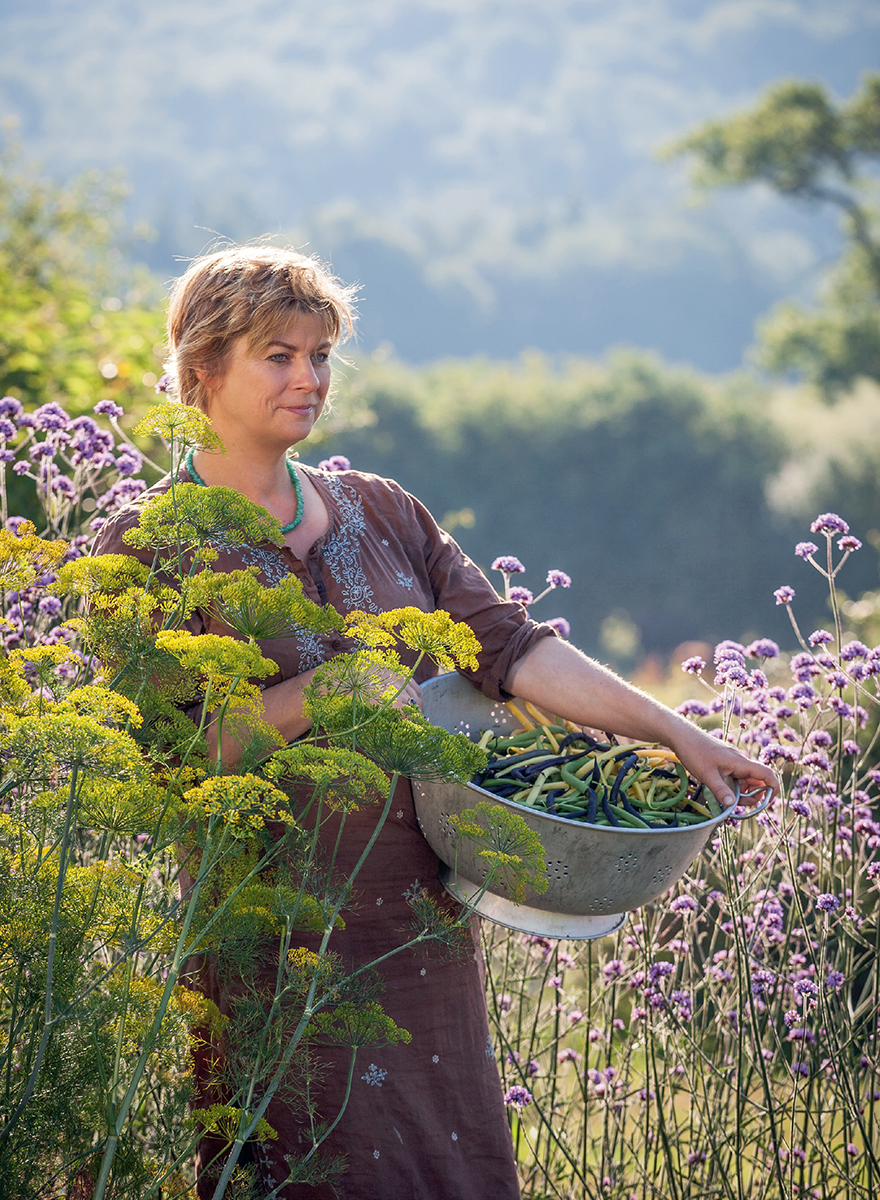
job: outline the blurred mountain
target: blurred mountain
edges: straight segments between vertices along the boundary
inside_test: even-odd
[[[151,224],[156,238],[137,252],[165,279],[218,235],[238,240],[276,232],[331,259],[339,274],[363,283],[361,347],[367,352],[388,341],[410,362],[477,353],[506,358],[531,345],[552,353],[599,354],[612,344],[631,343],[713,371],[735,367],[751,338],[754,319],[782,295],[811,296],[822,266],[836,257],[840,243],[833,219],[801,211],[757,189],[691,206],[682,166],[657,163],[656,147],[698,121],[748,105],[758,90],[783,75],[816,78],[846,96],[865,69],[876,68],[880,6],[871,0],[527,0],[194,0],[4,0],[4,36],[0,45],[0,116],[16,118],[23,147],[60,178],[91,167],[123,169],[132,185],[130,217]]]

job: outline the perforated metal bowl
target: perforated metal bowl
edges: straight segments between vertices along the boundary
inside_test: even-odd
[[[472,903],[481,916],[512,929],[554,938],[586,939],[606,936],[622,926],[628,912],[655,900],[681,877],[723,820],[734,815],[730,810],[700,825],[664,830],[609,828],[552,816],[508,802],[472,784],[463,785],[414,782],[415,807],[421,830],[443,865],[441,879],[446,889],[460,900]],[[487,871],[470,840],[459,837],[449,818],[475,806],[482,799],[514,811],[540,836],[545,852],[548,887],[543,895],[528,890],[524,905],[515,904],[503,884],[494,882],[483,892]],[[452,732],[464,731],[475,737],[483,730],[509,731],[517,725],[506,706],[488,700],[459,675],[442,675],[421,686],[426,718]],[[734,818],[753,816],[770,802],[769,791],[761,804]]]

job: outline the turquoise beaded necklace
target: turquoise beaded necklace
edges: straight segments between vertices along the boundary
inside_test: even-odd
[[[281,527],[281,531],[284,535],[296,529],[302,521],[304,513],[304,499],[301,484],[293,462],[290,458],[286,458],[286,465],[295,492],[296,506],[296,515],[293,521]],[[207,486],[196,470],[193,462],[194,448],[190,448],[185,457],[184,464],[187,471],[196,484],[203,487]]]

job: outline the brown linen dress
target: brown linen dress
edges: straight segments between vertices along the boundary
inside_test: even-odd
[[[322,1147],[327,1154],[345,1154],[348,1168],[333,1187],[287,1186],[278,1195],[289,1200],[517,1200],[519,1191],[483,991],[484,967],[473,922],[474,954],[454,963],[434,949],[401,952],[382,965],[385,989],[379,1000],[390,1017],[413,1036],[409,1044],[366,1048],[359,1053],[346,1113]],[[374,613],[412,604],[426,611],[442,609],[471,626],[482,646],[477,673],[465,673],[492,699],[504,699],[503,682],[512,666],[537,640],[556,631],[528,620],[522,605],[501,602],[489,582],[419,502],[392,481],[355,471],[332,473],[301,467],[319,491],[330,515],[330,529],[312,547],[305,562],[272,544],[231,546],[223,549],[213,569],[227,571],[257,565],[262,583],[272,585],[292,571],[301,579],[307,596],[344,614],[355,609]],[[333,933],[330,946],[350,968],[370,962],[399,945],[412,916],[409,901],[422,889],[450,910],[456,907],[438,883],[438,861],[418,830],[409,782],[401,779],[387,821],[357,881],[354,903],[344,911],[346,928]],[[280,1137],[257,1150],[261,1182],[268,1192],[285,1178],[284,1153],[298,1155],[308,1150],[308,1131],[276,1096],[265,1115]],[[301,637],[261,642],[261,651],[280,667],[267,686],[298,674],[349,648],[344,638],[304,632]],[[317,1096],[317,1112],[332,1121],[344,1097],[350,1050],[320,1049],[327,1069]],[[94,553],[131,553],[121,535],[137,523],[141,502],[170,488],[168,477],[107,520],[97,538]],[[350,871],[375,826],[379,809],[368,806],[348,816],[337,866]],[[228,1013],[231,997],[206,963],[198,985]],[[193,631],[235,635],[214,617],[197,615],[189,624]],[[196,1062],[197,1083],[206,1096],[206,1063]],[[331,846],[337,825],[331,820],[320,835]],[[426,661],[416,676],[420,683],[436,672]],[[320,939],[303,934],[297,942],[314,949]],[[207,1198],[214,1188],[203,1178],[198,1193]]]

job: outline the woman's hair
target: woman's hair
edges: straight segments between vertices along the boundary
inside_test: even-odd
[[[280,326],[299,314],[315,314],[323,320],[327,335],[335,345],[353,333],[355,287],[341,283],[319,259],[292,250],[265,246],[233,246],[196,259],[172,287],[167,326],[170,355],[168,365],[180,402],[206,410],[207,393],[196,372],[221,377],[234,341],[244,335],[251,350],[268,343]]]

